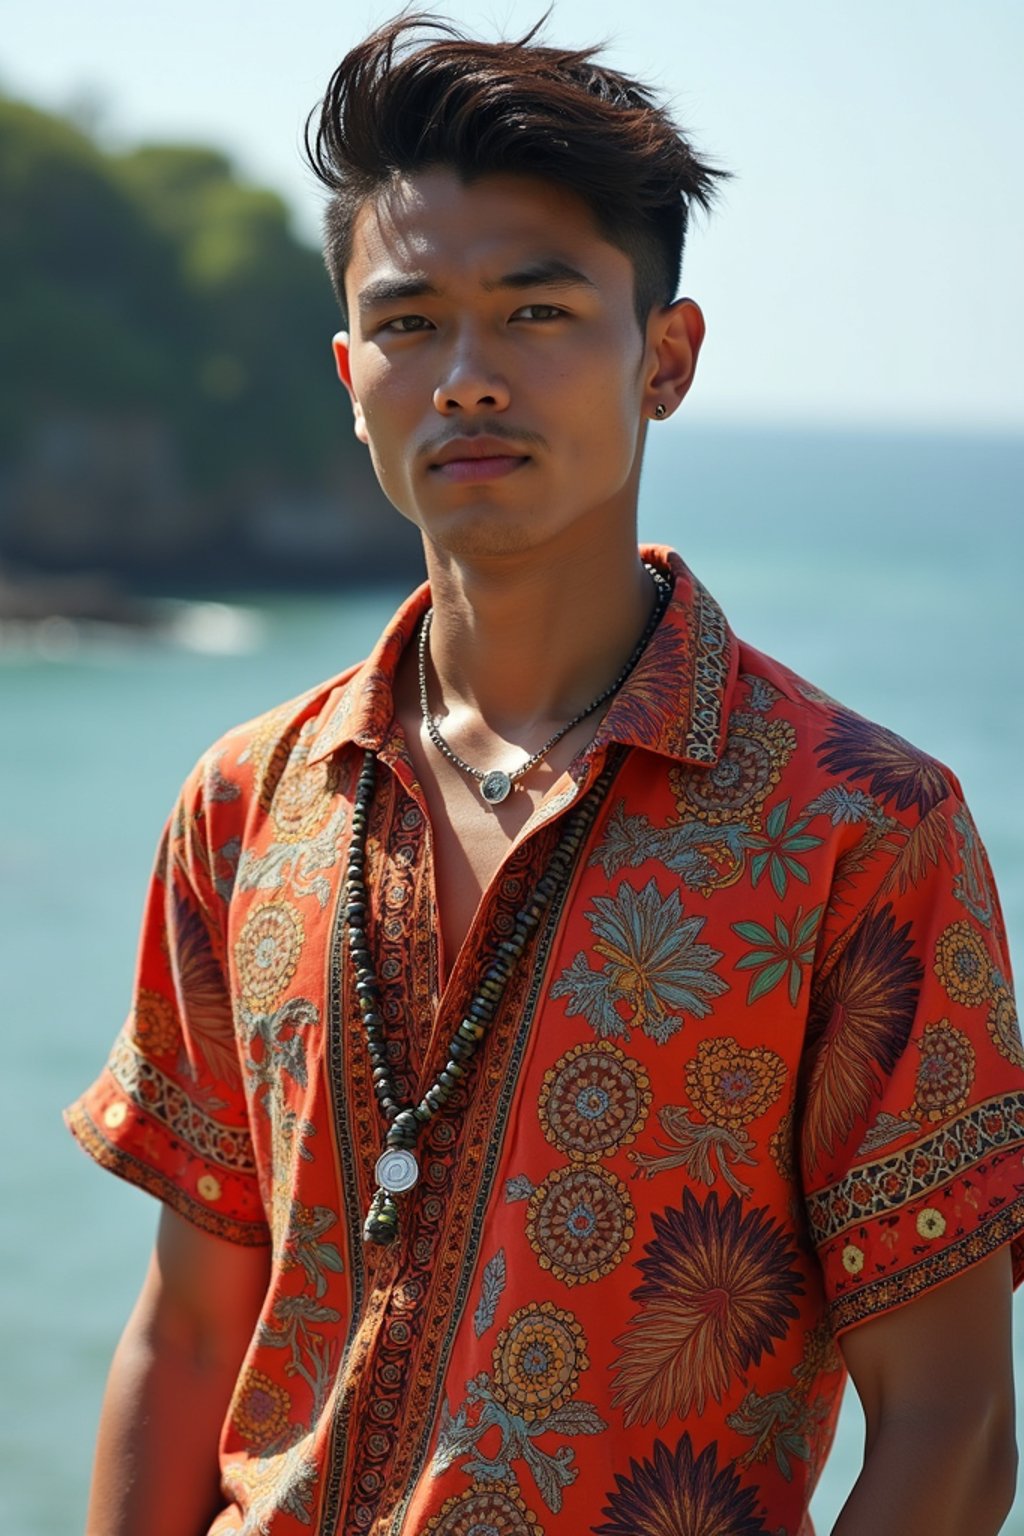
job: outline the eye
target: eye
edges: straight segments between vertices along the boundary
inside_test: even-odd
[[[411,334],[431,328],[431,323],[425,316],[412,314],[400,316],[382,323],[378,329],[382,331],[400,335]]]
[[[512,318],[543,322],[560,318],[567,312],[555,305],[543,303],[534,303],[523,306],[516,311]]]

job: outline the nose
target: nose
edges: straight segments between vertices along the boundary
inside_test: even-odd
[[[444,377],[433,392],[433,403],[436,410],[444,416],[506,410],[510,403],[510,391],[507,381],[487,363],[477,342],[467,339],[451,358]]]

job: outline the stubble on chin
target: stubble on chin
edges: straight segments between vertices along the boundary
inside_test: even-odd
[[[456,559],[481,559],[506,557],[524,553],[530,548],[533,542],[527,529],[517,524],[481,520],[468,524],[461,524],[446,528],[423,528],[424,536],[438,551]]]
[[[498,558],[523,554],[536,544],[539,531],[529,514],[491,505],[486,507],[407,512],[403,513],[420,529],[424,538],[441,556],[461,560]]]

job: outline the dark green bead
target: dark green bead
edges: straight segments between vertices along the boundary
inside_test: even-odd
[[[376,1198],[366,1220],[363,1231],[364,1240],[379,1244],[390,1244],[398,1234],[398,1213],[393,1201],[389,1197],[378,1202]]]
[[[387,1146],[412,1148],[420,1130],[444,1106],[467,1073],[474,1054],[485,1037],[534,930],[541,921],[551,897],[565,887],[586,829],[592,824],[597,808],[584,799],[576,809],[545,871],[513,919],[511,932],[494,941],[466,1013],[450,1043],[446,1064],[415,1107],[402,1107],[396,1102],[394,1079],[388,1061],[384,1021],[379,1010],[380,986],[367,933],[370,905],[365,875],[367,830],[372,808],[377,767],[375,755],[368,751],[364,758],[351,817],[351,836],[343,887],[347,945],[367,1043],[367,1053],[375,1096],[388,1125],[385,1137]],[[370,1242],[391,1242],[398,1233],[398,1209],[386,1191],[377,1190],[363,1232]]]

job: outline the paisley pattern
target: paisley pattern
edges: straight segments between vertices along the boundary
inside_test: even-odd
[[[604,716],[592,744],[550,791],[483,897],[461,964],[441,986],[428,811],[394,719],[392,680],[430,597],[423,588],[404,605],[364,664],[222,738],[190,775],[161,842],[145,916],[133,1009],[98,1080],[68,1113],[73,1132],[95,1158],[221,1239],[269,1247],[269,1291],[226,1416],[220,1450],[224,1503],[211,1528],[263,1536],[555,1536],[772,1536],[805,1528],[808,1499],[829,1444],[843,1378],[833,1336],[949,1280],[1005,1243],[1024,1270],[1024,1060],[1000,912],[984,850],[952,776],[940,765],[735,639],[715,602],[670,551],[648,551],[674,578],[673,596],[645,655]],[[383,1131],[345,946],[344,879],[355,786],[366,749],[379,760],[366,854],[370,933],[391,1070],[406,1100],[445,1065],[444,1049],[466,1013],[483,955],[501,944],[547,869],[566,816],[591,796],[594,818],[566,892],[534,934],[472,1069],[420,1141],[420,1182],[402,1200],[399,1248],[367,1249],[360,1235]]]

